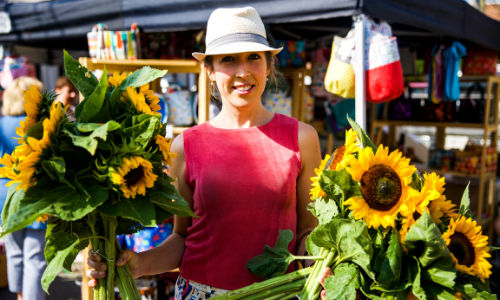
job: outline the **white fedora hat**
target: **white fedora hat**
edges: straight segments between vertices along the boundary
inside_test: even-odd
[[[195,53],[191,54],[199,61],[204,61],[207,55],[227,54],[249,52],[269,51],[274,55],[280,52],[282,48],[271,48],[266,38],[266,33],[264,25],[256,10],[252,7],[246,7],[244,8],[221,8],[213,11],[208,21],[206,39],[206,49],[205,53]]]

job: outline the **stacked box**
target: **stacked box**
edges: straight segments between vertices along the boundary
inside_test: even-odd
[[[482,164],[485,163],[485,172],[487,173],[496,172],[497,168],[497,146],[487,147],[486,150],[486,156],[483,160],[482,153],[482,146],[468,146],[462,151],[457,151],[455,158],[454,171],[468,174],[479,175],[481,171]]]

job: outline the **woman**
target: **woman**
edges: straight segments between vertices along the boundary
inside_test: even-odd
[[[32,225],[20,230],[6,236],[5,243],[7,258],[8,279],[10,292],[17,293],[17,300],[25,299],[42,300],[46,298],[46,294],[43,290],[41,284],[41,278],[46,266],[44,254],[46,225],[35,221]],[[18,143],[16,131],[16,127],[20,127],[20,121],[24,120],[25,116],[24,102],[24,91],[28,90],[31,85],[35,85],[42,92],[42,84],[39,80],[29,77],[20,77],[12,82],[5,91],[3,96],[2,117],[0,117],[0,158],[7,154],[11,154]],[[7,178],[0,178],[0,211],[3,207],[7,196],[8,187],[5,185],[11,180]]]
[[[260,100],[268,79],[275,80],[273,56],[282,50],[269,47],[263,23],[255,9],[247,7],[234,9],[217,9],[211,15],[207,26],[206,53],[193,53],[194,57],[204,63],[213,89],[217,89],[221,97],[222,109],[218,116],[210,121],[185,131],[173,141],[172,152],[180,154],[173,162],[170,175],[178,179],[175,183],[179,192],[190,205],[199,218],[176,218],[173,234],[157,248],[141,253],[126,250],[120,253],[117,260],[118,267],[126,262],[135,277],[180,269],[180,276],[177,282],[175,299],[203,299],[252,284],[260,279],[244,268],[249,259],[261,253],[266,245],[275,245],[280,229],[291,229],[297,238],[290,243],[289,250],[293,253],[305,254],[305,238],[317,225],[315,217],[306,209],[309,200],[310,178],[315,176],[314,170],[321,162],[318,135],[312,127],[289,117],[267,111]],[[105,277],[106,264],[96,262],[102,259],[91,254],[88,264],[95,269],[88,272],[90,286],[96,286],[96,278]],[[292,265],[287,271],[294,271]]]

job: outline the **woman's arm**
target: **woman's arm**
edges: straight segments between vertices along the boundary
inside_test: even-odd
[[[307,209],[307,207],[310,202],[310,196],[309,191],[311,187],[311,177],[315,177],[314,169],[319,167],[321,160],[321,155],[318,135],[315,129],[309,125],[299,122],[299,126],[298,141],[301,158],[302,167],[302,171],[297,180],[297,240],[297,251],[297,255],[303,255],[306,251],[305,242],[308,235],[317,225],[317,220]]]

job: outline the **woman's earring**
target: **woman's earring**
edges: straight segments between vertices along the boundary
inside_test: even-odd
[[[214,84],[214,82],[212,81],[210,83],[212,87]]]
[[[266,77],[266,80],[267,82],[269,78]]]

